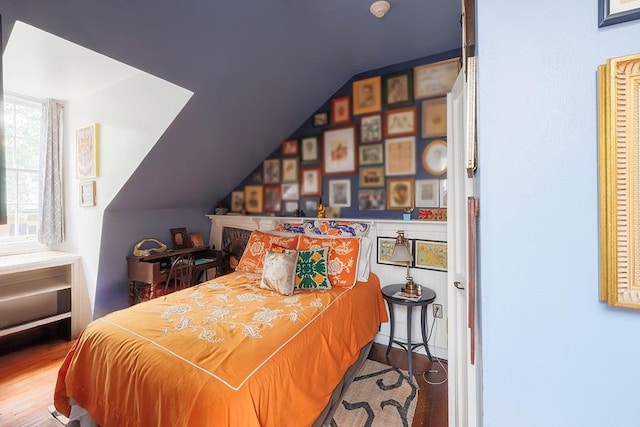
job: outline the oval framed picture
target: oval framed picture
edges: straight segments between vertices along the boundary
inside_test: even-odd
[[[445,174],[447,170],[447,143],[443,140],[434,140],[425,147],[422,154],[422,163],[425,170],[431,175],[438,176]]]

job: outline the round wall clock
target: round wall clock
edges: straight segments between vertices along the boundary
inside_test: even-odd
[[[425,170],[431,175],[438,176],[445,174],[447,170],[447,143],[443,140],[434,140],[425,147],[422,154],[422,163]]]

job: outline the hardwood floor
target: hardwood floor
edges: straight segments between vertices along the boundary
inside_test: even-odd
[[[59,423],[48,413],[47,408],[51,404],[57,373],[63,359],[73,342],[55,340],[0,356],[0,426],[23,427],[60,427]],[[426,356],[414,355],[413,363],[414,373],[418,381],[419,389],[417,406],[412,427],[447,427],[447,381],[439,385],[430,385],[424,379],[422,373],[433,369],[439,372],[424,374],[431,383],[441,382],[446,376],[442,367],[435,361],[430,363]],[[385,356],[386,346],[375,343],[368,358],[407,370],[407,357],[404,351],[396,348],[392,349],[388,359]],[[448,367],[444,361],[444,368]]]

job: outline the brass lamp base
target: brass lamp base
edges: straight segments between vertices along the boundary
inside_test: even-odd
[[[415,283],[413,282],[412,278],[408,278],[408,279],[407,283],[400,289],[406,294],[412,296],[417,296],[420,294],[419,290],[419,286]]]

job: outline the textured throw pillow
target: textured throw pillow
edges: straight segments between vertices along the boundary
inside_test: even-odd
[[[328,248],[320,248],[309,250],[299,250],[297,260],[295,286],[300,289],[332,289],[327,274],[327,267],[328,269],[327,256]]]
[[[287,249],[283,252],[271,251],[267,251],[263,263],[264,265],[260,288],[271,290],[283,295],[292,295],[295,287],[296,277],[296,263],[298,254],[296,250],[291,250]]]
[[[267,250],[274,244],[280,246],[290,249],[296,249],[299,235],[280,235],[264,232],[257,230],[253,230],[246,246],[243,254],[235,270],[250,273],[261,274],[263,271],[263,261]]]
[[[280,222],[276,224],[275,231],[282,231],[300,234],[337,236],[348,237],[363,237],[367,235],[370,227],[370,223],[365,223],[349,221],[345,221],[325,220],[320,219],[316,220],[307,220],[302,223],[288,223]]]
[[[358,265],[360,250],[360,237],[328,237],[301,235],[298,244],[298,250],[318,249],[324,247],[329,248],[328,259],[328,275],[330,284],[335,287],[352,287],[356,283],[358,275]]]

